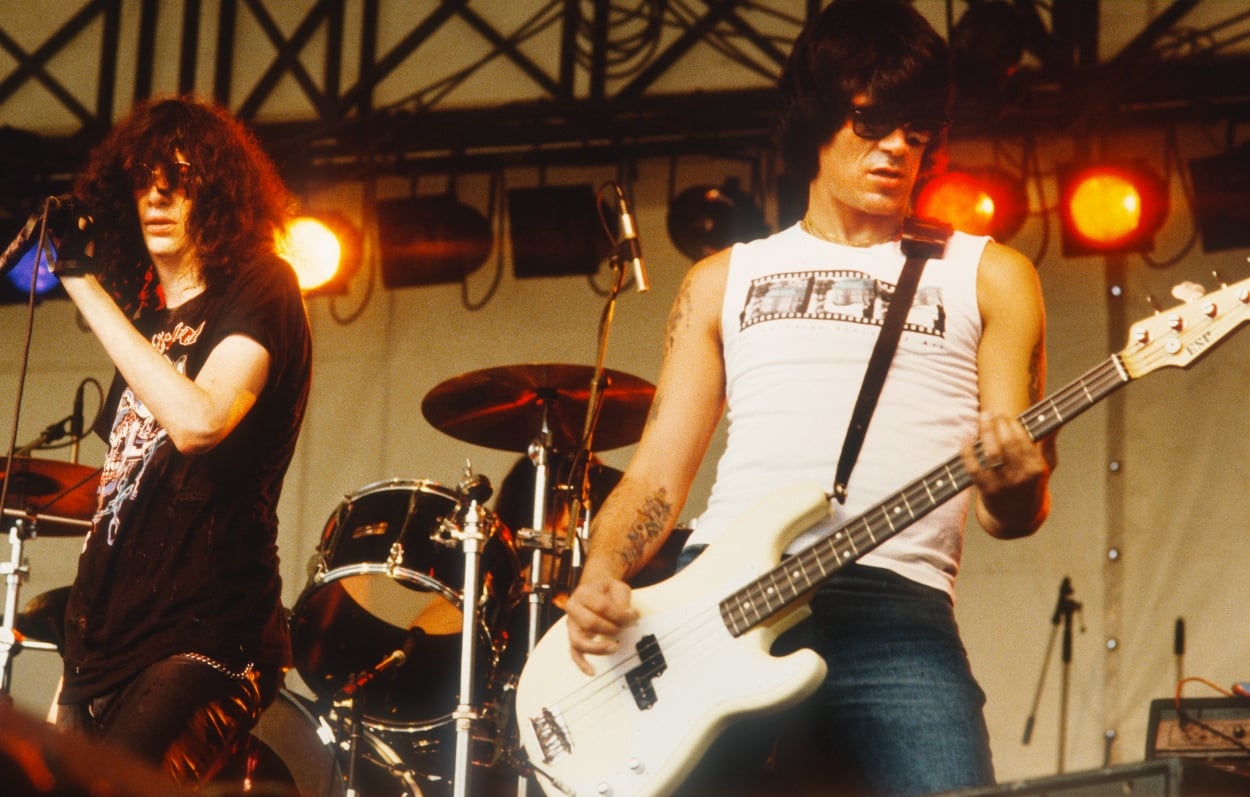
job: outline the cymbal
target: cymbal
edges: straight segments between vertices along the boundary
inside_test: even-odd
[[[594,368],[590,366],[542,363],[493,367],[463,374],[440,383],[423,398],[422,413],[432,425],[455,438],[490,448],[525,452],[542,431],[545,417],[556,450],[572,451],[581,445]],[[655,389],[651,383],[623,372],[605,369],[599,388],[602,404],[591,447],[599,452],[639,441]]]
[[[96,493],[100,478],[100,470],[70,462],[22,457],[14,457],[3,514],[12,517],[24,517],[36,521],[36,533],[42,536],[73,536],[85,533],[89,529],[96,507]],[[5,459],[0,457],[0,479],[4,478]]]

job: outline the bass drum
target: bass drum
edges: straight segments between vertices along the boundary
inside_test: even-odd
[[[318,547],[310,580],[292,611],[291,633],[295,665],[306,684],[321,698],[334,698],[354,676],[371,672],[395,650],[406,653],[403,665],[387,667],[356,693],[365,726],[376,728],[434,727],[449,719],[459,697],[464,555],[459,545],[447,545],[436,539],[450,529],[463,528],[467,506],[460,494],[429,481],[390,480],[369,485],[346,497],[327,522]],[[506,621],[520,594],[519,566],[510,531],[484,508],[480,524],[485,538],[480,559],[479,632],[474,673],[476,694],[482,694],[491,680],[506,633]]]
[[[202,792],[208,795],[254,794],[263,797],[346,797],[346,744],[337,744],[333,731],[324,719],[314,716],[307,701],[284,689],[262,715],[257,725],[231,761]],[[419,781],[394,751],[375,735],[365,732],[358,741],[355,792],[370,797],[424,797]]]

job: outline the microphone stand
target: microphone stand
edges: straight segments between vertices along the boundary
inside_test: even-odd
[[[1055,641],[1060,631],[1060,623],[1062,619],[1062,664],[1057,763],[1057,773],[1064,773],[1070,685],[1070,674],[1073,648],[1072,643],[1072,615],[1081,609],[1081,603],[1072,600],[1073,589],[1070,578],[1065,576],[1061,583],[1058,597],[1052,617],[1052,628],[1030,712],[1025,728],[1022,744],[1026,745],[1030,743],[1038,705]]]
[[[2,258],[12,264],[0,270],[0,274],[15,265],[17,252],[33,234],[35,223],[38,227],[38,240],[34,266],[28,292],[28,307],[21,358],[19,365],[13,417],[3,477],[0,477],[0,518],[8,504],[14,460],[18,453],[15,449],[33,334],[36,282],[34,275],[38,270],[38,264],[45,250],[49,201],[45,200],[37,218],[33,213],[25,228],[3,253]],[[20,585],[30,572],[24,560],[23,543],[33,532],[24,519],[16,517],[9,532],[11,554],[9,563],[0,564],[0,572],[5,578],[5,600],[0,628],[0,700],[11,704],[12,655],[22,647],[15,626]]]
[[[581,443],[573,456],[571,474],[581,474],[576,483],[580,486],[570,508],[569,519],[570,533],[566,545],[571,547],[571,562],[568,586],[570,591],[576,588],[589,535],[589,522],[581,522],[587,504],[589,471],[594,431],[602,406],[602,392],[600,388],[605,370],[606,352],[617,299],[625,281],[627,247],[615,245],[609,261],[615,277],[600,319],[596,358],[589,386],[587,410]],[[536,474],[534,523],[535,529],[545,529],[546,516],[539,513],[540,502],[546,499],[545,471],[541,470]],[[528,651],[532,652],[538,640],[538,598],[531,592],[531,618]],[[529,790],[529,776],[523,772],[517,779],[517,797],[526,797]],[[536,575],[542,552],[537,548],[534,553],[534,563],[531,567],[531,583],[536,586]],[[531,459],[535,457],[535,447],[531,446]],[[548,431],[544,422],[544,434]]]

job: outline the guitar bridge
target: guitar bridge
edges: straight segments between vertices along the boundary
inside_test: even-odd
[[[530,718],[531,725],[542,750],[543,763],[549,764],[568,754],[573,750],[567,727],[558,714],[547,708],[543,708],[541,715]]]

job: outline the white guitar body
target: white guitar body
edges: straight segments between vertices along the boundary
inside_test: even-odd
[[[781,554],[795,536],[829,515],[828,498],[820,488],[805,486],[787,488],[753,509],[692,564],[668,580],[633,592],[633,603],[641,618],[621,636],[618,654],[591,658],[597,675],[588,677],[571,662],[564,618],[545,634],[528,658],[516,690],[516,715],[523,747],[540,773],[539,781],[548,795],[606,795],[636,797],[667,794],[677,787],[714,738],[738,715],[789,707],[812,693],[825,677],[826,665],[818,654],[806,649],[778,658],[768,652],[778,635],[809,614],[805,601],[734,638],[721,618],[716,599],[748,582],[780,561]],[[626,675],[641,666],[638,643],[651,634],[657,639],[664,669],[649,680],[655,702],[642,709]]]

